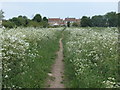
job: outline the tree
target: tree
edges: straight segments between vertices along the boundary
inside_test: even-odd
[[[3,20],[2,25],[7,28],[11,28],[15,27],[15,23],[12,22],[8,20]]]
[[[42,21],[41,24],[42,27],[44,28],[48,27],[48,22],[44,21]]]
[[[43,17],[43,21],[49,22],[47,21],[49,20],[45,17]]]
[[[110,12],[106,14],[105,17],[107,21],[109,27],[116,27],[117,25],[117,16],[116,12]]]
[[[33,21],[31,20],[28,25],[30,27],[40,27],[40,23],[39,23],[35,21]]]
[[[43,17],[42,25],[44,29],[45,28],[48,27],[48,19],[45,17]]]
[[[33,18],[32,20],[37,22],[41,22],[42,20],[42,18],[40,14],[36,14]]]
[[[12,22],[15,23],[16,26],[22,26],[26,27],[28,24],[30,20],[25,16],[21,16],[21,15],[17,17],[14,17],[11,19],[8,20]]]
[[[103,27],[107,26],[107,22],[104,16],[100,15],[96,16],[96,15],[91,18],[93,28],[94,27]]]
[[[18,19],[21,26],[27,26],[30,20],[25,16],[18,16]]]
[[[72,25],[72,26],[77,27],[79,26],[78,23],[74,22]]]
[[[117,16],[117,25],[119,28],[119,33],[120,31],[120,13],[118,13]]]
[[[70,27],[70,22],[68,20],[67,25],[67,27]]]
[[[4,13],[1,9],[0,11],[0,19],[1,21],[4,17],[3,13],[4,15]]]
[[[25,16],[23,16],[23,18],[25,21],[25,25],[24,25],[26,28],[29,23],[30,21],[30,19],[29,19]]]
[[[92,26],[91,23],[92,25],[90,17],[84,16],[81,18],[81,26],[84,27]]]
[[[20,26],[21,24],[18,19],[17,17],[13,17],[12,19],[9,19],[9,21],[13,22],[16,26]]]
[[[20,24],[20,26],[25,26],[26,24],[26,20],[25,19],[26,17],[23,18],[23,16],[18,16],[18,20]]]

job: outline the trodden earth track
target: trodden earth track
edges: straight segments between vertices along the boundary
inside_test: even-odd
[[[55,62],[52,67],[51,73],[48,73],[49,79],[48,77],[47,84],[47,88],[64,88],[63,80],[64,74],[64,68],[63,55],[63,42],[62,44],[63,37],[63,33],[62,31],[62,35],[60,39],[59,40],[59,51],[57,51],[57,56],[55,60]]]

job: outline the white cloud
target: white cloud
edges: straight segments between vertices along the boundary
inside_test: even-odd
[[[0,0],[0,2],[116,2],[120,1],[120,0]]]

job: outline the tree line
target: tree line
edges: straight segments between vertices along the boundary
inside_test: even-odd
[[[97,15],[90,17],[92,18],[85,16],[84,15],[81,19],[81,27],[117,27],[118,25],[118,21],[119,13],[113,12],[109,12],[104,15]]]
[[[77,23],[73,23],[73,25],[71,26],[77,27],[117,27],[119,23],[119,18],[117,17],[120,17],[120,13],[113,12],[109,12],[104,15],[96,15],[91,17],[83,16],[80,21],[80,22],[79,26]],[[7,28],[22,27],[40,27],[45,28],[49,26],[48,21],[49,20],[45,17],[43,17],[39,14],[37,14],[31,19],[30,19],[25,16],[21,16],[21,15],[17,17],[13,17],[12,19],[7,20],[3,19],[2,25]],[[0,17],[2,18],[4,17],[3,15],[4,13],[1,9],[0,12]],[[68,22],[68,25],[66,26],[70,26]]]
[[[37,14],[31,19],[29,19],[25,16],[21,16],[21,15],[17,17],[13,17],[12,19],[7,20],[3,20],[2,25],[7,28],[21,27],[40,27],[44,28],[48,26],[48,19],[45,17],[41,18],[43,17],[39,14]]]

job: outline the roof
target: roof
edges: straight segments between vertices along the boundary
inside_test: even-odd
[[[75,21],[77,19],[73,18],[65,18],[65,21]]]
[[[48,21],[58,21],[63,19],[57,18],[48,18]]]
[[[79,22],[80,20],[81,19],[77,19],[75,20]]]

